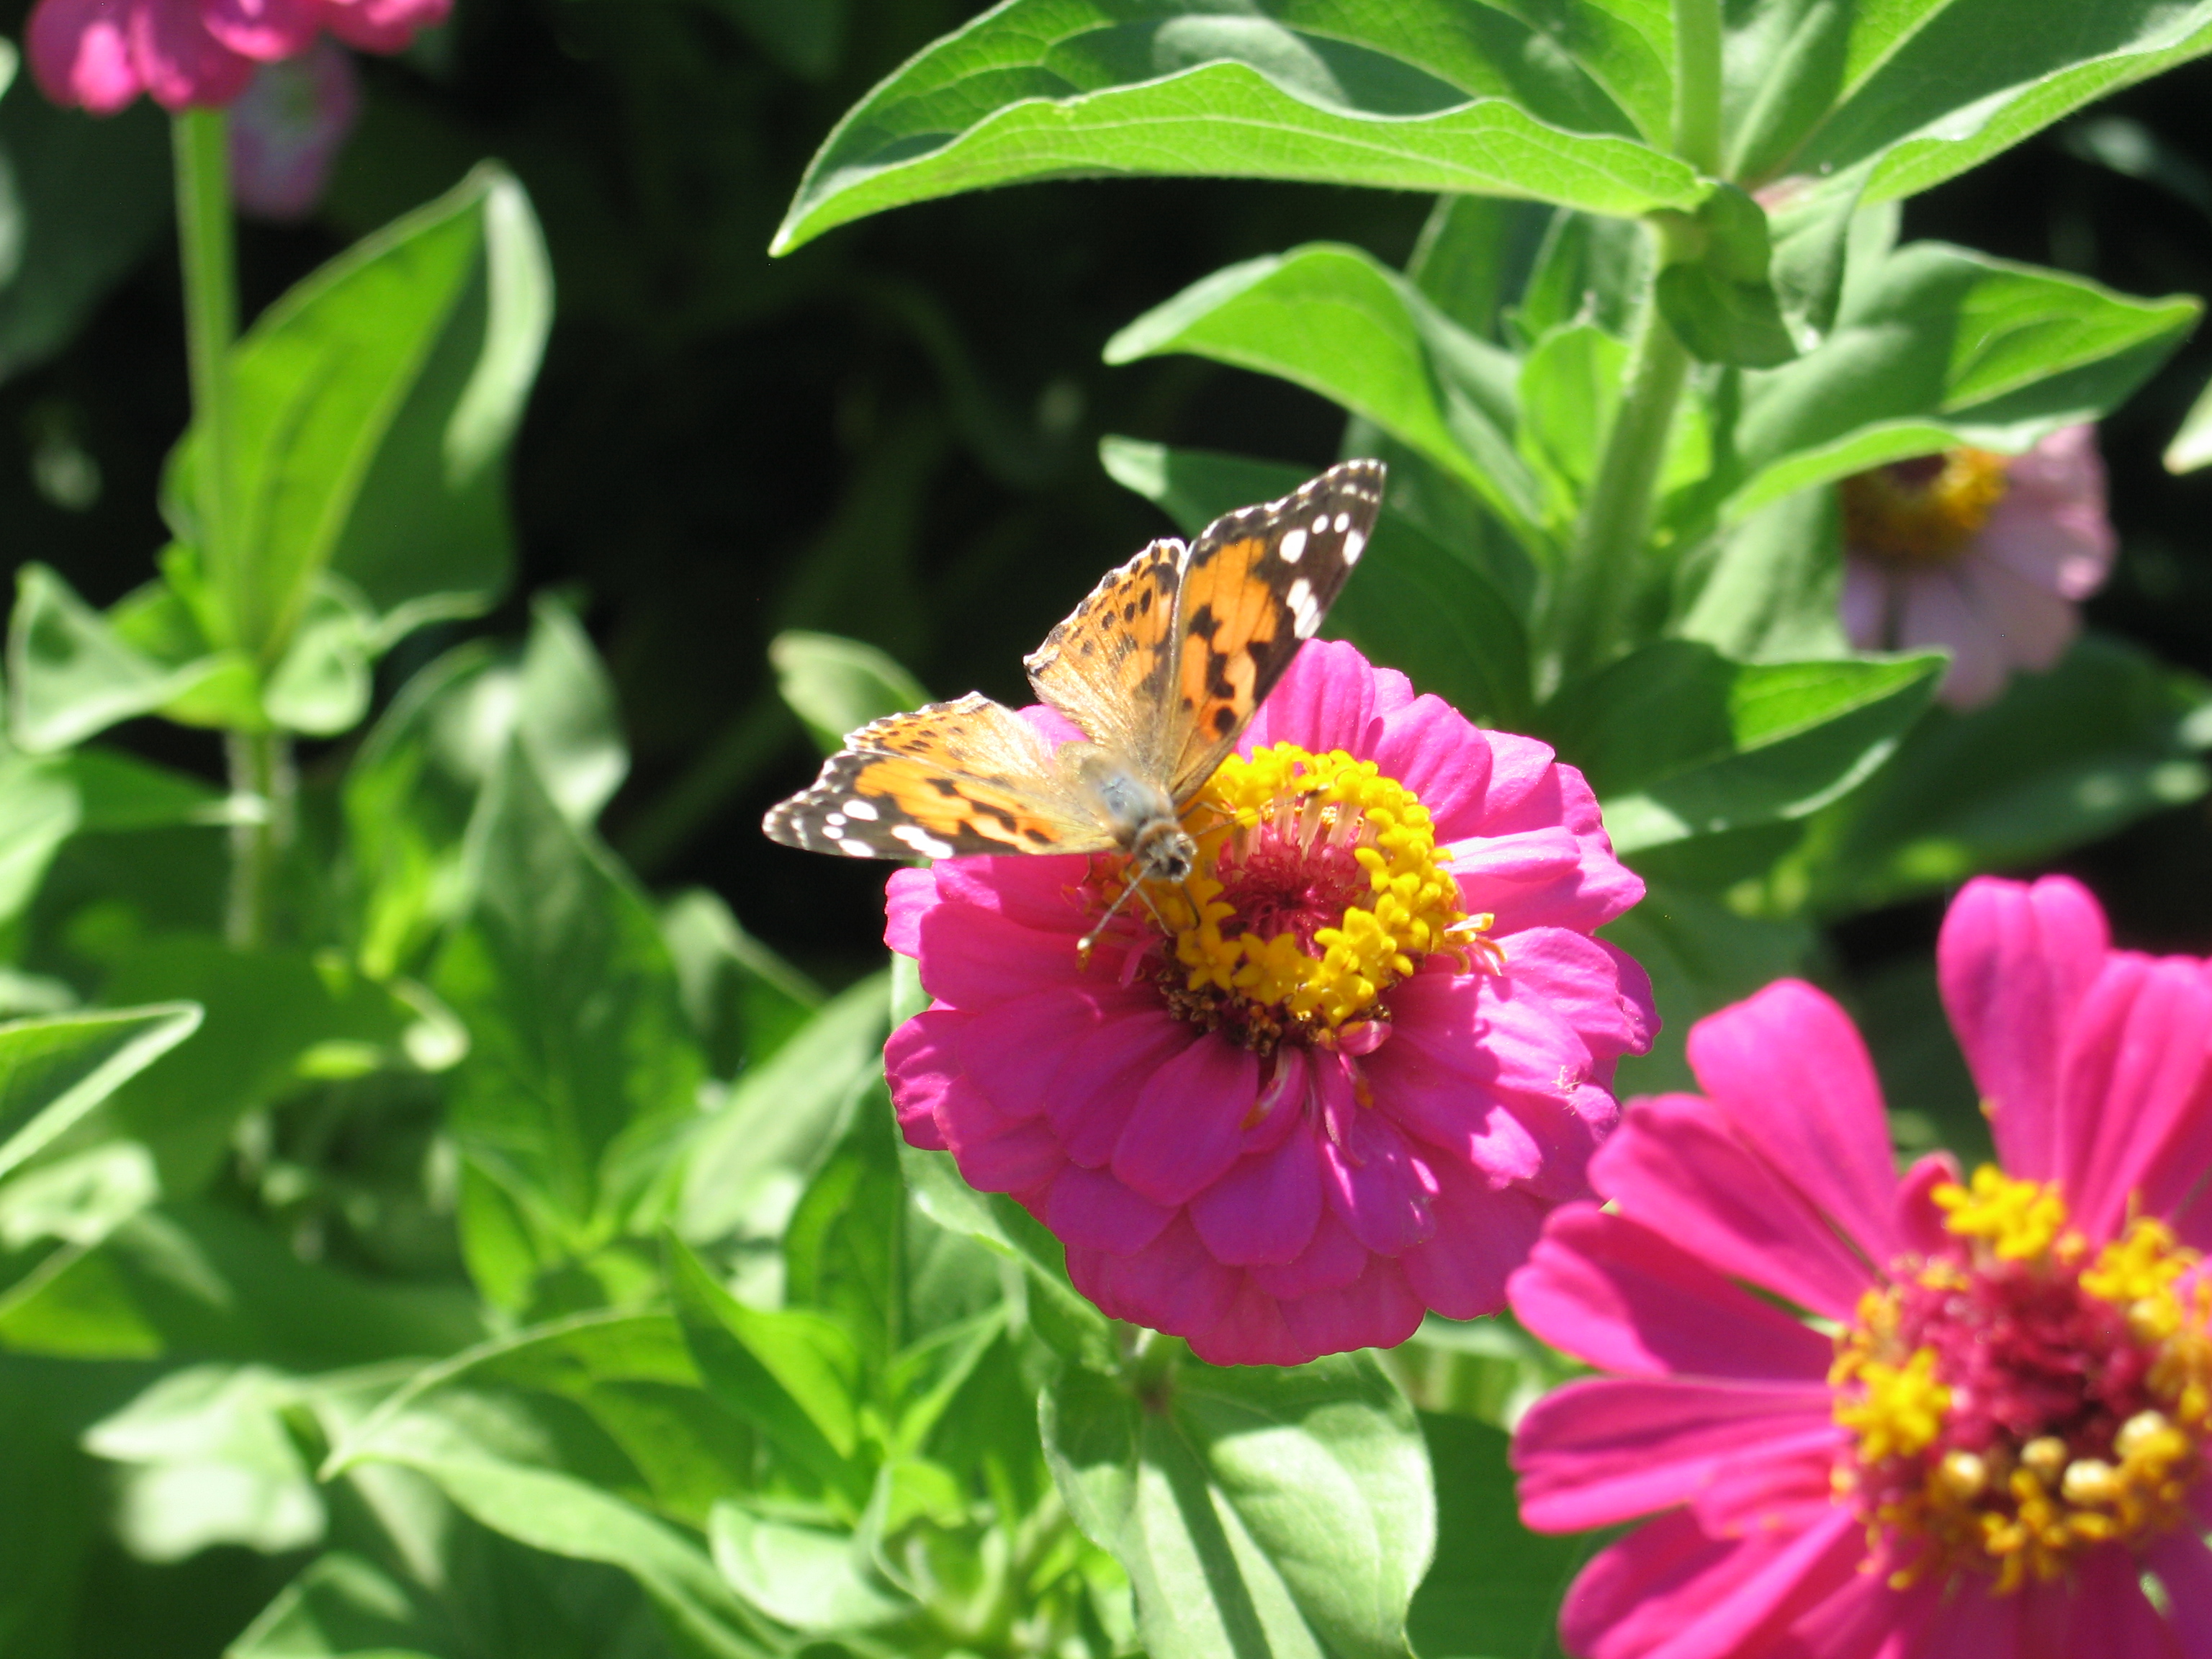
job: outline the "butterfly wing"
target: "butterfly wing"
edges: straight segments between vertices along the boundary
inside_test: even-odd
[[[801,849],[877,858],[946,857],[981,854],[1095,852],[1115,847],[1113,834],[1063,785],[1049,744],[1015,713],[977,693],[880,720],[848,735],[844,749],[829,757],[814,785],[770,810],[763,826],[769,838]]]
[[[1109,573],[1067,618],[1055,627],[1024,663],[1038,696],[1078,725],[1094,742],[1164,788],[1168,764],[1167,731],[1158,713],[1165,704],[1175,672],[1176,603],[1186,549],[1179,539],[1155,540],[1125,564]]]
[[[1289,665],[1302,642],[1313,635],[1364,551],[1379,512],[1385,468],[1378,460],[1351,460],[1334,466],[1285,498],[1224,515],[1206,527],[1185,557],[1177,599],[1176,665],[1170,694],[1160,707],[1166,726],[1163,783],[1179,805],[1198,791],[1233,748],[1252,715]]]

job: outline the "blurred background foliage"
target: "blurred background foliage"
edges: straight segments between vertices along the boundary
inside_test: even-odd
[[[453,836],[478,787],[514,790],[515,867],[589,817],[656,894],[686,894],[661,921],[701,1052],[675,1060],[723,1080],[769,1055],[830,992],[859,986],[751,1087],[756,1103],[805,1083],[802,1127],[842,1126],[881,1036],[881,868],[809,859],[760,837],[762,809],[811,777],[819,751],[777,674],[896,672],[868,659],[770,659],[769,641],[796,629],[872,645],[930,691],[1024,700],[1018,660],[1104,569],[1164,528],[1160,514],[1101,468],[1103,436],[1269,457],[1310,471],[1340,452],[1343,411],[1282,381],[1180,355],[1106,366],[1101,349],[1131,319],[1221,266],[1310,241],[1344,240],[1404,266],[1431,200],[1365,190],[1229,181],[1087,182],[975,194],[863,220],[771,262],[768,241],[822,136],[873,83],[975,9],[954,0],[461,0],[453,22],[397,59],[362,62],[367,109],[319,211],[305,224],[245,226],[240,268],[247,317],[352,242],[498,158],[526,185],[550,247],[559,308],[511,468],[520,576],[492,613],[416,631],[377,666],[378,726],[301,750],[307,814],[346,815],[368,842],[384,787],[454,798]],[[93,812],[40,890],[30,968],[143,1003],[188,986],[232,1036],[281,1005],[312,1033],[242,1092],[293,1102],[281,1118],[250,1118],[234,1165],[215,1174],[235,1100],[208,1137],[144,1135],[170,1191],[212,1188],[131,1236],[118,1297],[185,1285],[155,1322],[190,1352],[316,1371],[483,1334],[453,1252],[454,1173],[437,1165],[436,1021],[306,961],[265,962],[225,989],[207,965],[126,948],[145,932],[219,927],[222,848],[206,830],[104,826]],[[302,1392],[251,1366],[209,1376],[110,1355],[97,1365],[15,1358],[0,1375],[0,1414],[52,1462],[0,1474],[0,1555],[19,1583],[82,1571],[74,1651],[218,1653],[309,1560],[306,1540],[356,1536],[374,1484],[313,1486],[294,1446],[338,1444],[362,1426],[343,1386]],[[163,122],[144,104],[104,124],[54,112],[23,83],[0,98],[0,224],[69,223],[70,265],[27,264],[0,290],[0,509],[17,561],[48,563],[100,608],[139,586],[167,534],[155,507],[163,460],[189,414]],[[2212,70],[2201,62],[2127,93],[1905,204],[1905,233],[2081,273],[2129,294],[2212,293]],[[2212,368],[2212,337],[2192,339],[2101,430],[2123,557],[2089,624],[2212,677],[2212,471],[2169,477],[2158,458]],[[1863,1014],[1909,1144],[1972,1140],[1972,1091],[1933,1006],[1934,896],[1851,914],[1814,942],[1811,961]],[[657,1651],[629,1579],[467,1532],[441,1543],[459,1607],[495,1609],[498,1624],[445,1638],[453,1652],[594,1652],[572,1632],[636,1629],[636,1651]],[[2124,944],[2201,952],[2212,946],[2212,817],[2195,801],[2142,814],[2064,858],[2105,898]],[[1486,1328],[1419,1343],[1393,1360],[1439,1437],[1492,1436],[1509,1389],[1540,1386],[1541,1358]],[[527,746],[556,800],[485,764],[464,777],[417,709],[487,707],[536,672],[568,686],[572,707]],[[97,1517],[194,1461],[264,1474],[247,1530],[112,1540]],[[302,1306],[330,1293],[244,1241],[227,1203],[281,1224],[297,1255],[374,1268],[391,1282],[285,1332],[224,1325],[225,1285],[253,1284],[240,1306]],[[750,1118],[742,1083],[678,1212],[686,1237],[724,1239],[749,1203],[788,1214],[799,1193],[740,1193]],[[262,1624],[258,1654],[325,1651],[287,1633],[319,1593],[358,1612],[383,1592],[333,1554]],[[590,1285],[508,1281],[516,1318],[623,1302],[629,1239],[587,1258]],[[1712,904],[1691,924],[1749,987],[1794,962],[1772,935]],[[211,733],[142,720],[111,741],[217,786],[223,757]],[[468,952],[527,954],[491,919],[436,964],[435,988],[465,1016],[484,983]],[[635,940],[629,890],[611,876],[591,948],[617,966]],[[1498,1491],[1441,1494],[1462,1544],[1497,1511],[1504,1466],[1486,1438],[1478,1452]],[[957,1311],[994,1269],[966,1261],[908,1292]],[[396,917],[383,970],[426,971],[422,918]],[[724,1266],[775,1275],[791,1260],[737,1231]],[[199,1421],[262,1424],[266,1443],[195,1449]],[[39,1012],[54,981],[12,972],[0,986],[9,1012]],[[1540,1621],[1578,1545],[1530,1562]],[[860,1139],[837,1167],[881,1176],[890,1149]],[[429,686],[389,707],[412,675],[476,639]],[[623,1084],[674,1101],[700,1080],[690,1074]],[[70,1331],[46,1328],[10,1343],[65,1354]],[[1006,1400],[1022,1401],[1011,1349],[991,1352]],[[1049,1487],[1033,1466],[1016,1471],[1017,1509]],[[239,1092],[237,1077],[179,1081],[166,1088]],[[74,1443],[100,1420],[100,1474]],[[356,1063],[407,1046],[418,1070]],[[25,6],[8,0],[0,27],[19,39]],[[657,1358],[619,1387],[650,1392]]]

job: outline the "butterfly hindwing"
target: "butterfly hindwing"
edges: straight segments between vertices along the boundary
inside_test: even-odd
[[[1088,852],[1111,849],[1114,837],[1065,793],[1049,744],[1015,713],[977,693],[880,720],[849,735],[844,748],[827,759],[814,785],[770,811],[763,827],[772,839],[802,849],[867,857],[948,857],[981,854]]]
[[[1210,778],[1306,639],[1312,636],[1364,551],[1379,512],[1383,467],[1373,460],[1340,463],[1283,499],[1225,515],[1206,526],[1185,556],[1178,599],[1176,672],[1163,713],[1170,726],[1163,783],[1181,804]]]
[[[1125,564],[1110,572],[1024,663],[1038,696],[1080,726],[1091,739],[1144,772],[1163,775],[1170,760],[1158,711],[1165,704],[1175,667],[1175,614],[1186,548],[1179,539],[1155,540]]]

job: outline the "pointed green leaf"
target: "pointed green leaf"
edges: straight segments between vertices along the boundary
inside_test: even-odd
[[[68,1014],[0,1024],[0,1177],[19,1167],[109,1097],[123,1084],[191,1035],[202,1024],[202,1009],[191,1003]]]
[[[1042,1427],[1055,1479],[1079,1525],[1127,1569],[1137,1596],[1142,1642],[1155,1659],[1404,1659],[1407,1609],[1435,1543],[1436,1513],[1428,1457],[1411,1407],[1370,1355],[1345,1356],[1291,1370],[1177,1365],[1153,1397],[1141,1400],[1122,1382],[1071,1367],[1044,1395]]]
[[[788,629],[772,639],[768,652],[783,700],[800,719],[825,755],[842,747],[844,736],[879,716],[917,708],[930,700],[927,692],[893,658],[871,645],[836,635]]]
[[[1632,216],[1659,207],[1692,210],[1706,188],[1692,168],[1624,133],[1663,133],[1670,101],[1671,30],[1664,7],[1573,4],[1538,28],[1497,9],[1427,0],[1255,5],[1169,0],[1007,0],[909,61],[848,114],[812,162],[773,247],[783,253],[836,224],[886,208],[1021,179],[1103,173],[1267,178],[1530,198]]]

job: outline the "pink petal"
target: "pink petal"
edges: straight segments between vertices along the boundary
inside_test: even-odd
[[[949,1010],[933,1009],[908,1019],[892,1033],[884,1050],[886,1075],[897,1121],[908,1143],[926,1150],[946,1150],[946,1142],[938,1121],[939,1111],[956,1112],[975,1095],[957,1061],[957,1037],[964,1017]]]
[[[443,23],[450,10],[451,0],[326,0],[326,21],[331,31],[348,44],[363,51],[384,53],[396,52],[406,47],[417,32]]]
[[[1482,805],[1492,769],[1491,738],[1437,696],[1425,696],[1382,717],[1370,754],[1381,771],[1413,790],[1430,814],[1436,838],[1440,844],[1480,832]]]
[[[1887,1117],[1870,1060],[1851,1021],[1832,1000],[1803,981],[1784,980],[1698,1023],[1688,1035],[1687,1053],[1691,1068],[1738,1139],[1798,1192],[1826,1222],[1841,1230],[1870,1262],[1887,1264],[1899,1251],[1894,1209],[1896,1182]]]
[[[1912,570],[1898,580],[1904,592],[1896,647],[1900,650],[1949,649],[1953,658],[1939,692],[1940,700],[1954,709],[1967,710],[1991,702],[2002,690],[2007,676],[2006,658],[1994,629],[1972,601],[1951,569]]]
[[[1400,1260],[1409,1285],[1427,1306],[1449,1319],[1473,1319],[1498,1312],[1505,1305],[1507,1278],[1528,1259],[1552,1206],[1517,1186],[1492,1189],[1480,1178],[1442,1164],[1436,1170],[1441,1190],[1433,1207],[1436,1236],[1405,1252]]]
[[[1933,1193],[1939,1186],[1964,1183],[1964,1176],[1955,1158],[1948,1152],[1936,1152],[1918,1158],[1900,1180],[1898,1194],[1898,1221],[1899,1234],[1907,1249],[1931,1257],[1948,1249],[1958,1242],[1946,1226],[1946,1214],[1934,1200]]]
[[[1370,1254],[1334,1213],[1325,1206],[1321,1212],[1310,1242],[1297,1258],[1285,1266],[1256,1265],[1248,1269],[1251,1280],[1270,1297],[1287,1301],[1351,1284],[1364,1272]]]
[[[208,32],[231,51],[264,63],[301,55],[319,32],[321,8],[315,0],[195,0]]]
[[[1127,1256],[1150,1245],[1176,1216],[1174,1208],[1154,1204],[1134,1193],[1108,1173],[1069,1164],[1061,1168],[1052,1182],[1041,1219],[1064,1243]]]
[[[1007,1123],[985,1121],[980,1115],[953,1113],[940,1126],[963,1179],[978,1191],[1019,1193],[1049,1184],[1067,1165],[1065,1152],[1048,1126],[1036,1119]]]
[[[888,878],[886,888],[886,926],[884,943],[895,953],[917,959],[920,951],[920,927],[923,917],[939,902],[934,873],[930,868],[907,868],[896,869]]]
[[[1833,1353],[1830,1340],[1734,1285],[1662,1237],[1623,1218],[1577,1203],[1555,1212],[1528,1263],[1508,1283],[1511,1305],[1522,1323],[1540,1338],[1601,1370],[1638,1376],[1680,1375],[1783,1382],[1824,1379]]]
[[[1343,641],[1309,640],[1254,718],[1240,748],[1244,753],[1279,742],[1291,742],[1316,754],[1339,748],[1363,759],[1371,755],[1372,727],[1377,714],[1412,701],[1411,685],[1400,672],[1372,666],[1355,647]]]
[[[1061,986],[982,1007],[966,1015],[957,1042],[963,1070],[1004,1113],[1034,1115],[1055,1100],[1053,1085],[1078,1048],[1099,1032],[1120,1034],[1164,1016],[1157,998],[1106,986]]]
[[[1977,556],[2002,567],[2018,579],[2058,599],[2076,602],[2095,592],[2107,578],[2117,548],[2116,539],[2097,508],[2052,505],[2017,489],[1995,510],[1977,545]]]
[[[95,115],[117,112],[137,98],[143,87],[130,48],[130,0],[40,0],[27,23],[27,44],[33,70],[42,91],[56,104],[81,106]]]
[[[2140,1196],[2143,1178],[2171,1138],[2203,1114],[2212,995],[2194,963],[2115,953],[2074,1012],[2062,1061],[2059,1124],[2062,1181],[2076,1223],[2093,1243],[2106,1242],[2122,1230]]]
[[[939,903],[921,915],[916,931],[918,960],[925,987],[933,997],[963,1008],[1024,996],[1054,984],[1076,985],[1085,983],[1073,936],[1031,929],[972,906]]]
[[[1046,1093],[1046,1115],[1074,1162],[1094,1169],[1110,1162],[1146,1084],[1174,1059],[1208,1039],[1190,1024],[1157,1007],[1101,1026],[1068,1049]]]
[[[1295,1132],[1284,1138],[1272,1151],[1247,1154],[1189,1202],[1189,1217],[1211,1254],[1230,1265],[1287,1264],[1296,1260],[1311,1241],[1322,1209],[1322,1172],[1311,1132]]]
[[[1347,1285],[1317,1291],[1282,1304],[1283,1319],[1303,1361],[1364,1347],[1392,1347],[1407,1340],[1419,1325],[1426,1311],[1396,1262],[1371,1255],[1361,1277]]]
[[[1591,1181],[1624,1214],[1730,1277],[1753,1282],[1816,1313],[1849,1320],[1878,1267],[1854,1251],[1794,1188],[1736,1141],[1710,1103],[1696,1097],[1672,1096],[1635,1101],[1623,1125],[1592,1161]]]
[[[1816,1384],[1758,1385],[1604,1376],[1570,1382],[1536,1402],[1516,1429],[1512,1451],[1524,1523],[1540,1532],[1571,1532],[1613,1525],[1692,1501],[1733,1464],[1807,1466],[1814,1471],[1823,1505],[1832,1500],[1827,1480],[1838,1436],[1828,1390]]]
[[[1943,1003],[1988,1110],[2004,1168],[2018,1177],[2045,1181],[2058,1173],[2057,1095],[2061,1048],[2075,1009],[2100,970],[2110,941],[2102,912],[2086,890],[2069,878],[2052,876],[2029,884],[1983,877],[1966,884],[1947,912],[1936,950]]]
[[[154,99],[173,112],[185,107],[227,105],[242,93],[254,71],[253,61],[223,46],[209,31],[195,0],[137,0],[131,14],[131,47],[140,75]]]
[[[1077,1288],[1109,1316],[1185,1338],[1212,1329],[1225,1317],[1243,1286],[1243,1275],[1212,1257],[1185,1217],[1180,1217],[1143,1249],[1124,1255],[1073,1246],[1067,1252],[1068,1272]]]
[[[1280,1303],[1247,1278],[1220,1321],[1188,1339],[1194,1353],[1211,1365],[1297,1365],[1316,1357],[1304,1349],[1289,1331]]]
[[[1156,1202],[1180,1207],[1219,1177],[1240,1155],[1243,1121],[1256,1104],[1259,1066],[1251,1052],[1216,1036],[1203,1036],[1161,1066],[1146,1081],[1115,1146],[1111,1167],[1125,1183]]]
[[[1354,1111],[1350,1132],[1341,1146],[1323,1140],[1319,1148],[1322,1186],[1332,1207],[1364,1245],[1380,1255],[1395,1255],[1432,1237],[1436,1227],[1430,1206],[1437,1189],[1434,1176],[1399,1132],[1374,1111]]]
[[[1990,627],[2008,667],[2040,672],[2054,665],[2079,631],[2079,617],[2074,603],[2051,593],[1989,559],[1963,561],[1956,571],[1962,588]]]
[[[1871,557],[1854,556],[1845,558],[1840,614],[1846,635],[1854,649],[1870,652],[1889,650],[1891,585],[1887,568]]]
[[[970,906],[1042,932],[1066,933],[1078,939],[1093,925],[1091,906],[1079,892],[1090,873],[1091,860],[1077,856],[981,856],[943,860],[927,869],[900,873],[920,875],[931,883],[942,902]]]
[[[2022,1615],[2027,1651],[2040,1659],[2073,1659],[2094,1653],[2100,1659],[2185,1659],[2185,1651],[2175,1627],[2157,1613],[2142,1590],[2139,1564],[2131,1551],[2118,1545],[2090,1549],[2075,1559],[2070,1584],[2036,1585],[2027,1593]]]
[[[1508,950],[1504,977],[1517,991],[1526,990],[1569,1024],[1591,1056],[1593,1069],[1609,1079],[1613,1063],[1624,1054],[1646,1052],[1659,1025],[1641,969],[1605,943],[1560,927],[1538,927],[1514,934]],[[1625,969],[1631,968],[1638,977],[1624,984]]]
[[[2185,1659],[2212,1659],[2212,1552],[2203,1540],[2182,1529],[2168,1533],[2147,1552],[2146,1562],[2165,1590],[2171,1609],[2170,1622]]]

